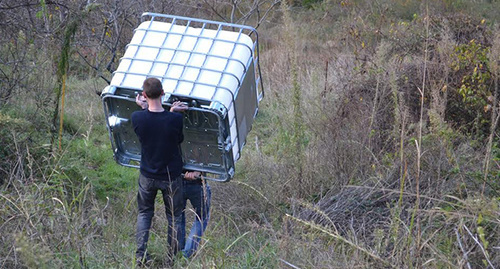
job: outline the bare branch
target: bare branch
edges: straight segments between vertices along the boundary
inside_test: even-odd
[[[481,243],[477,238],[477,237],[473,235],[467,227],[468,226],[464,225],[463,226],[468,233],[477,245],[478,245],[482,252],[485,258],[489,265],[490,266],[493,268],[495,268],[495,267],[491,262],[489,259],[489,255],[488,254]]]
[[[471,269],[471,267],[468,261],[468,254],[469,252],[464,249],[461,238],[460,237],[460,233],[459,235],[458,229],[454,228],[457,239],[457,241],[461,250],[463,254],[463,258],[466,264],[468,269]]]
[[[209,4],[207,0],[204,0],[204,3],[211,9],[214,14],[223,20],[225,21],[223,22],[228,22],[226,18],[219,13],[215,8],[215,7]]]

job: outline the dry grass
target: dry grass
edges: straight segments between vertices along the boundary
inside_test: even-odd
[[[262,44],[260,57],[266,92],[259,114],[237,166],[237,177],[228,184],[213,183],[212,218],[200,252],[192,260],[180,262],[175,266],[185,268],[493,268],[500,266],[500,244],[498,128],[489,122],[486,135],[464,132],[460,124],[468,119],[457,107],[463,105],[457,91],[465,71],[452,70],[455,46],[474,40],[496,49],[498,29],[463,11],[460,15],[450,16],[461,7],[448,1],[427,2],[429,10],[419,1],[333,1],[322,1],[309,10],[285,5],[258,29]],[[3,245],[0,249],[0,267],[12,268],[67,267],[132,267],[135,206],[135,170],[120,169],[111,161],[107,138],[102,124],[100,102],[93,90],[102,88],[101,83],[93,80],[82,81],[71,79],[67,98],[65,152],[50,156],[39,141],[34,146],[22,131],[27,126],[38,126],[31,121],[5,121],[7,113],[0,112],[0,123],[3,140],[11,142],[9,160],[2,168],[7,171],[0,193],[0,228]],[[160,267],[166,242],[165,217],[157,213],[150,247]],[[39,84],[49,101],[53,82],[48,78]],[[48,121],[50,110],[38,118]],[[492,73],[498,80],[498,70],[492,65]],[[498,58],[492,49],[492,63]],[[26,101],[24,108],[29,109],[33,106]],[[481,2],[478,6],[498,5]]]
[[[388,27],[363,25],[364,28],[336,29],[336,37],[346,37],[347,47],[332,45],[314,35],[322,25],[299,24],[301,16],[294,13],[291,22],[301,25],[284,27],[284,31],[298,31],[292,35],[308,42],[295,44],[301,86],[303,93],[304,121],[307,126],[303,165],[305,170],[301,181],[294,180],[294,168],[289,161],[296,152],[286,149],[290,136],[279,131],[293,129],[288,115],[292,115],[292,86],[289,57],[291,47],[286,42],[269,47],[263,54],[265,73],[272,76],[267,88],[272,104],[265,104],[266,112],[263,124],[275,124],[280,127],[275,133],[254,133],[256,145],[244,158],[243,173],[245,181],[262,193],[277,210],[276,214],[289,216],[281,230],[274,231],[280,235],[279,247],[284,267],[361,268],[385,267],[379,258],[398,268],[419,267],[495,267],[498,263],[491,254],[491,242],[498,242],[498,220],[494,220],[498,212],[498,202],[488,203],[480,197],[480,185],[485,184],[490,187],[491,200],[498,196],[498,184],[492,182],[493,177],[481,173],[482,151],[468,145],[470,139],[457,133],[447,121],[448,92],[453,90],[457,74],[450,70],[454,47],[468,32],[457,32],[457,19],[451,23],[439,16],[433,17],[429,30],[428,56],[424,57],[425,18],[395,24]],[[383,41],[369,44],[363,39],[370,28],[377,28]],[[473,204],[477,199],[487,203],[488,213],[480,213]],[[478,217],[488,214],[489,224],[477,224]],[[484,226],[489,227],[483,235],[483,242],[478,237]],[[414,141],[420,130],[421,134],[416,149]],[[299,196],[294,192],[296,188],[306,190]],[[271,138],[266,146],[262,137]],[[353,27],[361,27],[354,18]],[[412,220],[412,211],[415,215],[418,225]],[[486,241],[490,248],[489,252],[483,245]]]

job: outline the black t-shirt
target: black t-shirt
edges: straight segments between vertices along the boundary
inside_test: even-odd
[[[180,145],[183,140],[183,116],[179,113],[166,111],[160,112],[153,112],[146,110],[137,111],[133,112],[131,117],[134,130],[138,137],[141,145],[141,158],[140,171],[145,177],[162,180],[170,180],[175,178],[180,175],[182,171],[183,163],[180,149]]]

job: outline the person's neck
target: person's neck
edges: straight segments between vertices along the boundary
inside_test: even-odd
[[[152,112],[163,112],[164,110],[164,109],[161,104],[161,99],[159,98],[157,99],[149,99],[148,102],[148,110]]]

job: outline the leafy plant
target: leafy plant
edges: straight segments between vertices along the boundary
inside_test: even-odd
[[[487,56],[489,51],[487,47],[477,43],[475,40],[471,40],[468,44],[458,45],[455,49],[456,59],[452,64],[452,68],[456,71],[464,70],[464,74],[461,81],[461,85],[458,90],[462,97],[465,104],[471,106],[475,107],[479,105],[481,106],[485,106],[488,98],[491,94],[488,86],[491,75],[487,68],[489,60]]]

